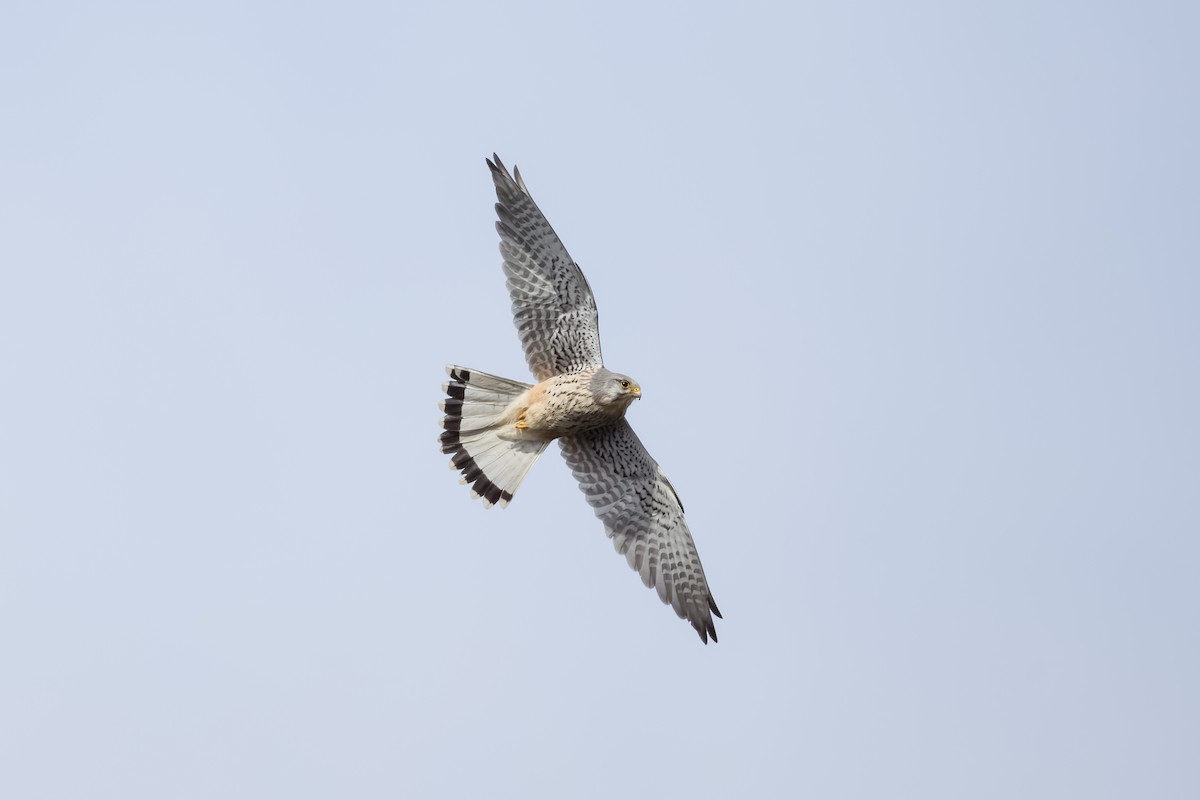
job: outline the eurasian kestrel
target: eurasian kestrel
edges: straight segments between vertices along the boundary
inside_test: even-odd
[[[629,405],[642,394],[639,385],[629,377],[606,369],[602,361],[595,301],[586,280],[531,197],[517,169],[513,178],[496,155],[487,162],[496,186],[499,242],[515,321],[530,368],[539,383],[532,385],[456,366],[447,367],[451,380],[444,385],[442,451],[453,455],[451,466],[486,504],[507,505],[529,469],[552,440],[558,440],[565,459],[616,548],[650,588],[695,628],[703,642],[717,641],[712,615],[721,616],[712,596],[677,493],[624,418]]]

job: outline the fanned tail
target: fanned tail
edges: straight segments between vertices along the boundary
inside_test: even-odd
[[[446,368],[451,380],[442,385],[447,396],[439,405],[444,414],[440,440],[443,453],[452,454],[451,468],[463,473],[459,483],[471,484],[472,495],[483,499],[486,506],[497,504],[506,506],[530,468],[547,446],[549,442],[507,438],[499,436],[504,425],[498,421],[510,404],[531,386],[524,383],[453,365]]]

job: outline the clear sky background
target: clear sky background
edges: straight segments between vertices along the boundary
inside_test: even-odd
[[[1182,2],[848,3],[38,3],[12,1],[0,11],[0,793],[10,798],[1088,798],[1200,798],[1200,188],[1197,5]],[[607,363],[644,386],[630,421],[679,489],[720,609],[719,644],[705,646],[617,557],[558,454],[549,449],[506,511],[472,502],[436,445],[445,363],[527,379],[500,268],[487,154],[515,164],[596,290]]]

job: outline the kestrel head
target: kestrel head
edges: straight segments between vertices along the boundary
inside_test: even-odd
[[[605,368],[600,368],[591,379],[591,386],[593,397],[598,404],[604,406],[616,406],[624,410],[636,399],[641,399],[641,389],[637,382],[625,375],[613,372]]]

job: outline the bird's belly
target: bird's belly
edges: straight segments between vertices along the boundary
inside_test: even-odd
[[[522,438],[546,441],[575,434],[611,423],[622,416],[624,409],[598,405],[592,398],[590,386],[575,375],[554,376],[532,387],[514,401],[504,415],[508,430],[507,438]]]

